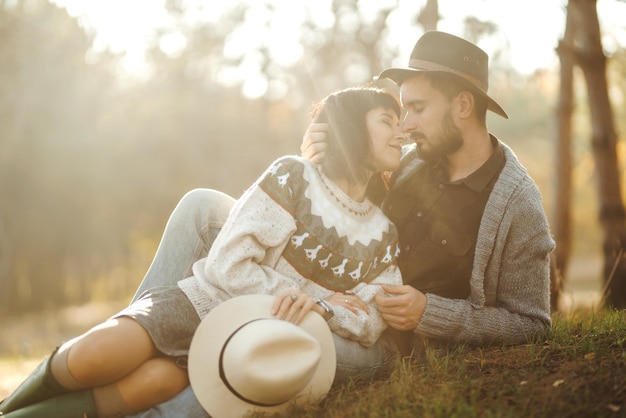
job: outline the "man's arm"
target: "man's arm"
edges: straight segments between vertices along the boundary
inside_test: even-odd
[[[423,293],[409,285],[393,286],[383,285],[382,288],[385,294],[380,293],[376,295],[376,302],[383,318],[387,323],[391,327],[401,331],[411,331],[416,329],[425,311],[427,298]]]
[[[412,330],[422,336],[454,342],[481,344],[495,342],[522,343],[547,331],[550,326],[550,294],[549,255],[554,246],[542,208],[533,205],[533,189],[531,188],[511,202],[501,230],[493,231],[494,239],[501,241],[493,247],[491,254],[481,255],[489,260],[484,270],[478,269],[472,273],[483,276],[474,279],[473,296],[468,299],[450,299],[432,294],[425,295],[414,289],[403,286],[395,290],[386,288],[387,293],[395,293],[395,296],[386,297],[380,294],[377,298],[383,317],[389,321],[389,325],[399,330]]]
[[[510,343],[523,343],[546,332],[551,325],[550,302],[549,255],[554,245],[548,230],[538,227],[533,231],[516,231],[520,228],[526,228],[530,225],[525,222],[511,227],[507,241],[503,251],[492,255],[493,260],[485,273],[484,288],[486,299],[484,305],[472,303],[468,300],[452,300],[429,294],[423,316],[415,332],[424,336],[474,344],[482,344],[495,342]],[[515,240],[526,235],[526,240]]]

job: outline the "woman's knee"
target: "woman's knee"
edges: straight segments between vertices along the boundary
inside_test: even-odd
[[[158,357],[149,360],[143,364],[137,372],[135,386],[147,389],[149,392],[162,401],[169,399],[182,391],[189,383],[187,370],[179,367],[176,363],[175,359],[168,357]]]
[[[129,318],[122,317],[102,323],[81,336],[71,341],[67,358],[67,367],[71,374],[80,382],[87,384],[94,384],[107,383],[109,379],[117,379],[155,355],[156,351],[149,335],[137,322]]]

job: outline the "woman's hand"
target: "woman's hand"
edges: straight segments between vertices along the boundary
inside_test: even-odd
[[[303,140],[301,146],[301,152],[303,157],[316,164],[320,164],[324,159],[327,147],[327,139],[326,134],[328,130],[328,123],[311,123],[308,127],[303,137]]]
[[[312,310],[321,315],[323,314],[323,308],[316,304],[314,299],[309,296],[298,289],[285,291],[276,297],[272,306],[271,314],[277,318],[291,322],[295,324],[299,324],[308,312]]]
[[[277,318],[291,322],[298,325],[309,311],[314,311],[323,316],[325,312],[323,308],[317,304],[313,298],[298,289],[286,291],[276,296],[270,313]],[[336,292],[324,300],[335,306],[342,306],[358,316],[362,312],[369,314],[370,310],[367,304],[351,291]]]
[[[356,295],[351,291],[345,291],[344,293],[336,292],[325,300],[333,305],[338,306],[342,306],[350,311],[356,315],[357,315],[361,312],[364,312],[368,315],[370,311],[368,305],[364,302]]]

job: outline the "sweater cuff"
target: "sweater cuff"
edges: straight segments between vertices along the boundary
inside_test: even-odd
[[[432,294],[426,294],[427,301],[425,310],[419,323],[414,332],[414,333],[430,337],[443,337],[450,332],[451,321],[458,313],[458,309],[454,309],[454,304],[451,299]]]

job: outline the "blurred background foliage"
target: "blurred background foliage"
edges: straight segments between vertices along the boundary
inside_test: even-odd
[[[199,186],[218,189],[237,197],[274,159],[283,154],[298,154],[310,104],[335,89],[366,82],[386,66],[405,63],[398,46],[390,42],[388,23],[394,12],[394,1],[384,2],[376,10],[365,12],[358,0],[331,0],[322,14],[300,6],[302,24],[293,37],[294,61],[278,55],[266,46],[277,12],[270,1],[258,0],[253,6],[234,1],[216,17],[206,20],[192,18],[206,14],[201,2],[168,1],[167,12],[176,25],[159,30],[146,56],[148,71],[142,75],[125,74],[118,54],[93,49],[94,34],[85,31],[64,9],[45,0],[0,0],[0,314],[16,313],[95,300],[130,299],[150,262],[169,214],[184,193]],[[554,173],[554,112],[558,86],[558,69],[542,69],[529,76],[520,75],[495,53],[490,91],[510,114],[510,121],[489,117],[490,131],[513,147],[544,193],[546,208],[551,214]],[[593,159],[590,153],[586,101],[582,97],[575,112],[574,211],[574,258],[600,252]],[[609,59],[609,80],[618,132],[625,132],[626,53],[620,48]],[[496,24],[467,17],[464,28],[467,38],[476,40],[502,31]],[[404,41],[412,45],[423,31],[418,20],[421,5],[416,5],[413,25],[403,29]],[[256,25],[258,36],[237,40],[246,25]],[[185,39],[185,48],[166,49],[168,39]],[[619,146],[621,164],[626,160],[624,141]],[[576,88],[584,96],[582,84]]]

